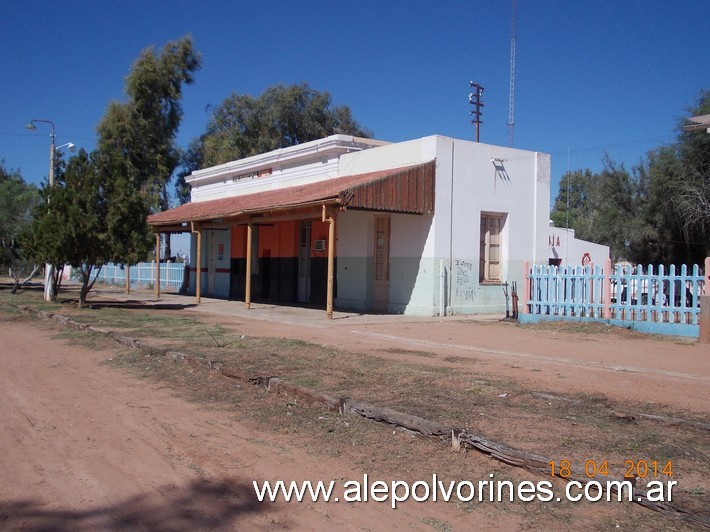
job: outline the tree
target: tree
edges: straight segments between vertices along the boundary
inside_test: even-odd
[[[329,92],[320,92],[313,89],[305,82],[298,85],[278,85],[267,88],[258,98],[234,93],[222,102],[213,112],[204,134],[193,142],[185,153],[182,162],[184,170],[177,184],[177,194],[182,203],[189,198],[189,190],[184,181],[185,176],[198,169],[322,138],[337,133],[370,138],[372,133],[362,127],[353,119],[349,106],[333,106]]]
[[[645,170],[650,177],[651,185],[650,207],[654,211],[657,226],[665,235],[671,249],[670,257],[672,262],[690,264],[702,262],[704,257],[710,255],[710,136],[705,132],[683,131],[684,120],[678,126],[678,135],[675,143],[649,152]],[[688,112],[692,115],[710,114],[710,91],[704,91],[700,96],[697,106]]]
[[[597,176],[588,169],[565,173],[561,180],[559,191],[550,215],[551,219],[557,227],[565,227],[574,228],[577,237],[587,240],[592,240],[595,217],[595,204],[597,192]]]
[[[176,145],[175,140],[183,114],[181,102],[183,84],[192,84],[194,72],[200,68],[201,60],[190,35],[175,41],[170,42],[157,52],[151,46],[142,51],[126,79],[127,102],[112,102],[98,127],[99,137],[99,150],[121,170],[114,174],[127,185],[137,186],[144,194],[149,207],[153,212],[170,208],[168,184],[180,160],[180,152]],[[170,254],[168,241],[166,252]]]
[[[191,190],[185,179],[193,171],[202,168],[202,151],[201,138],[192,140],[186,151],[182,152],[181,161],[182,169],[178,174],[175,186],[175,192],[178,203],[181,205],[190,202]]]
[[[21,240],[30,222],[32,209],[39,201],[39,194],[36,186],[25,182],[19,171],[5,168],[4,161],[0,161],[0,240],[2,244],[0,251],[0,267],[7,267],[14,280],[13,294],[21,284],[29,281],[40,268],[27,261],[21,248]]]
[[[79,304],[82,308],[103,264],[110,262],[134,263],[146,256],[148,245],[146,218],[148,210],[144,195],[116,169],[117,163],[98,150],[89,154],[83,149],[68,161],[65,168],[57,172],[54,186],[41,189],[44,200],[37,206],[31,229],[25,242],[33,257],[40,262],[50,262],[56,266],[56,274],[53,280],[55,299],[59,292],[61,276],[64,264],[69,264],[80,273],[81,284]]]
[[[638,172],[629,172],[606,156],[603,170],[599,173],[592,173],[589,169],[572,172],[563,176],[551,215],[552,219],[556,226],[573,228],[578,238],[610,246],[612,258],[619,259],[624,258],[633,260],[644,230],[643,202],[641,198],[641,181]]]
[[[710,134],[703,131],[684,131],[679,123],[678,147],[679,177],[678,188],[671,197],[672,206],[678,216],[680,225],[688,246],[689,256],[699,261],[704,256],[710,255]],[[691,110],[690,115],[701,115],[710,114],[710,91],[704,91],[700,96],[697,106]]]
[[[105,262],[109,243],[105,222],[108,204],[96,163],[85,150],[81,149],[77,155],[69,160],[65,170],[56,174],[54,186],[45,186],[42,191],[43,200],[36,209],[32,230],[28,238],[29,249],[37,260],[55,264],[55,278],[51,280],[55,285],[55,299],[59,292],[61,276],[64,264],[69,264],[80,271],[82,284],[80,292],[80,306],[84,306],[87,294],[93,285],[91,274]]]
[[[563,177],[551,216],[556,225],[574,228],[580,238],[611,246],[612,256],[644,264],[699,264],[710,254],[710,135],[704,132],[685,132],[680,123],[676,142],[649,151],[645,160],[629,172],[609,159],[605,158],[603,171],[594,175],[588,170],[569,173]],[[693,115],[710,114],[710,90],[701,94],[697,107],[688,111]],[[569,187],[569,209],[567,204]]]

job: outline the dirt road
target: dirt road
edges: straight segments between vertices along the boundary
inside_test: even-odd
[[[259,432],[234,420],[229,412],[206,408],[178,399],[169,391],[100,363],[113,355],[110,351],[92,351],[51,337],[57,333],[44,324],[23,321],[0,321],[0,427],[0,529],[82,530],[125,529],[137,530],[324,529],[368,529],[427,528],[423,522],[449,522],[465,529],[473,516],[460,514],[452,504],[410,504],[393,512],[385,504],[260,503],[256,499],[251,480],[361,478],[363,473],[343,458],[338,460],[321,455],[314,455],[280,437]],[[476,518],[478,524],[495,524],[483,515]],[[498,516],[498,527],[507,518]]]

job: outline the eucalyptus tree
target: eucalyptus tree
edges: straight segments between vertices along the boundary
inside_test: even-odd
[[[134,63],[126,79],[125,90],[127,98],[125,102],[111,102],[98,127],[98,146],[104,157],[114,165],[113,174],[115,179],[129,186],[140,189],[150,210],[154,212],[170,208],[168,185],[180,160],[180,151],[176,143],[176,137],[183,115],[181,100],[183,86],[194,82],[193,74],[201,67],[201,59],[190,36],[185,36],[178,40],[169,42],[161,49],[157,51],[152,47],[145,48]],[[124,260],[132,260],[128,254]]]
[[[220,105],[213,109],[205,132],[191,143],[183,158],[183,170],[176,185],[176,193],[181,202],[189,201],[189,190],[183,178],[194,170],[322,138],[337,133],[370,138],[373,133],[362,127],[353,117],[350,109],[347,105],[333,106],[330,93],[314,90],[306,83],[289,85],[280,84],[269,87],[258,97],[235,93],[227,97]]]

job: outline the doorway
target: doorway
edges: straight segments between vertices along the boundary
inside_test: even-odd
[[[374,293],[373,310],[380,311],[386,312],[388,310],[389,296],[390,227],[391,225],[389,216],[375,216],[375,239],[374,262]]]
[[[299,227],[299,244],[298,267],[298,286],[297,301],[300,303],[308,303],[310,299],[311,263],[310,243],[311,241],[311,220],[301,220]]]
[[[215,295],[215,279],[217,258],[215,236],[215,232],[211,230],[207,232],[207,295]]]

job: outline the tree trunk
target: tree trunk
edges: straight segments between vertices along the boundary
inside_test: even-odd
[[[58,297],[59,292],[61,287],[61,282],[63,273],[64,265],[56,265],[54,266],[52,279],[50,280],[53,284],[53,289],[52,302],[56,302]]]
[[[87,296],[90,289],[89,283],[90,281],[92,269],[93,269],[91,265],[82,265],[80,269],[81,275],[81,281],[82,281],[79,298],[79,308],[84,308],[86,301]]]

